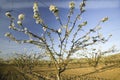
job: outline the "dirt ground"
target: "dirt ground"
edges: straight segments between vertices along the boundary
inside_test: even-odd
[[[77,66],[73,68],[69,68],[61,74],[64,76],[70,77],[75,76],[83,76],[88,78],[100,78],[100,80],[103,80],[101,79],[106,80],[120,80],[120,75],[119,77],[120,73],[120,66],[118,65],[110,65],[108,66],[100,65],[96,68],[92,67],[81,67],[83,68],[78,67],[79,65],[78,66],[76,65]],[[55,71],[54,68],[41,67],[37,67],[33,70],[36,72],[47,76],[47,75],[55,75]],[[75,79],[71,79],[69,80],[73,80]],[[53,77],[55,76],[51,76]],[[93,79],[89,79],[91,80]]]
[[[79,76],[81,76],[84,78],[79,80],[86,80],[86,78],[90,80],[120,80],[120,65],[118,64],[106,65],[108,66],[103,65],[99,65],[97,68],[91,67],[85,66],[87,67],[80,67],[80,65],[78,64],[70,64],[66,70],[61,74],[65,79],[62,80],[77,80],[77,79],[78,78],[82,78]],[[25,80],[23,79],[28,80],[38,80],[38,79],[34,77],[34,78],[30,75],[24,73],[20,70],[14,66],[5,64],[1,64],[0,67],[0,80]],[[43,75],[48,76],[52,78],[55,78],[55,69],[52,65],[52,67],[44,66],[36,66],[33,70],[33,72]],[[67,78],[72,77],[69,79]],[[76,78],[75,77],[77,76],[77,78]]]

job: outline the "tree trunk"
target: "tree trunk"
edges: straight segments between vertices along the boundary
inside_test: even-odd
[[[60,72],[58,72],[56,76],[57,76],[57,80],[61,80],[60,76]]]

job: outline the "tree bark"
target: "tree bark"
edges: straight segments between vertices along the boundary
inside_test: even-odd
[[[60,72],[58,71],[57,75],[55,76],[57,76],[57,80],[61,80],[60,76]]]

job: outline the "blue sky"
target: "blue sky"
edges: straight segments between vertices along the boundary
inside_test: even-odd
[[[32,13],[32,7],[34,0],[0,0],[0,51],[3,51],[0,54],[1,57],[6,57],[10,55],[14,52],[19,52],[24,51],[24,49],[28,50],[28,52],[32,50],[36,51],[40,51],[39,50],[36,46],[28,44],[18,44],[12,41],[8,41],[10,40],[3,35],[7,32],[11,32],[20,39],[25,38],[26,38],[26,36],[22,34],[14,32],[14,31],[8,29],[9,23],[9,19],[4,15],[7,10],[13,10],[12,13],[13,14],[16,16],[21,13],[24,13],[25,15],[24,25],[28,27],[30,30],[39,35],[40,35],[41,31],[41,29],[37,24],[36,26],[33,19],[32,18],[33,11]],[[119,38],[120,30],[120,0],[87,0],[86,5],[86,12],[82,15],[82,19],[88,21],[88,24],[85,29],[86,29],[86,31],[91,28],[95,26],[102,18],[108,16],[109,18],[109,19],[106,23],[102,24],[102,28],[101,32],[106,36],[110,34],[112,34],[113,35],[111,39],[106,43],[104,47],[107,48],[108,48],[113,45],[116,45],[116,48],[119,49],[120,49],[120,36]],[[69,10],[68,5],[71,0],[35,0],[39,2],[39,11],[41,15],[41,16],[44,20],[49,26],[54,26],[55,28],[60,26],[53,15],[49,10],[49,5],[52,4],[56,5],[59,9],[60,11],[60,15],[62,19],[63,23],[65,22],[67,18],[66,17],[68,10]],[[82,0],[73,0],[76,4],[75,12],[76,14],[79,10],[79,5],[81,1]]]

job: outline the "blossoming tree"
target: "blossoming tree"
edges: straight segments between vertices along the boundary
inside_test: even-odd
[[[18,17],[18,22],[17,20],[18,28],[17,25],[14,25],[15,19],[11,14],[10,12],[6,12],[5,16],[6,15],[9,19],[10,17],[10,24],[9,28],[16,31],[21,32],[29,36],[29,39],[25,40],[19,40],[14,37],[11,33],[8,32],[4,35],[6,36],[12,40],[17,42],[20,43],[28,43],[33,44],[42,48],[44,47],[46,51],[45,52],[51,59],[55,65],[56,75],[57,80],[61,80],[61,73],[65,71],[67,66],[70,61],[70,57],[78,51],[80,51],[87,47],[101,42],[104,43],[111,37],[109,35],[108,38],[103,38],[102,34],[98,33],[101,28],[100,24],[108,20],[108,17],[106,17],[100,20],[98,24],[94,27],[92,28],[87,32],[81,36],[80,35],[81,31],[83,31],[83,27],[87,25],[87,21],[81,22],[80,23],[82,14],[85,12],[85,0],[83,0],[80,4],[80,13],[77,14],[75,18],[74,16],[74,20],[71,20],[71,18],[74,12],[75,7],[75,3],[73,1],[69,3],[69,12],[67,16],[67,19],[66,24],[63,25],[62,21],[59,15],[59,9],[54,5],[50,5],[49,10],[53,13],[56,18],[56,19],[60,24],[62,26],[57,29],[52,28],[54,27],[49,27],[43,20],[40,15],[39,11],[38,4],[37,2],[34,2],[33,7],[33,12],[34,12],[33,16],[34,20],[35,18],[36,24],[40,25],[44,32],[42,36],[39,36],[29,30],[27,27],[23,26],[24,14],[19,14]],[[54,34],[57,35],[58,39],[55,39],[57,38],[53,36]],[[59,43],[55,44],[56,40]],[[96,33],[95,35],[90,35],[93,34]]]

